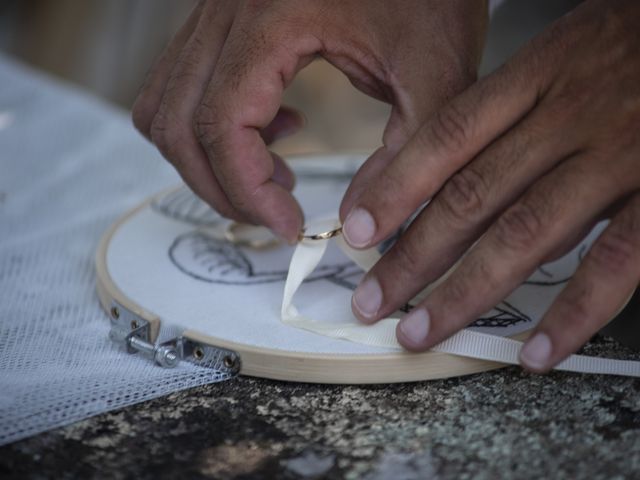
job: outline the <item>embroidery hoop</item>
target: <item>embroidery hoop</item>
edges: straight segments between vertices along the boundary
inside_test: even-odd
[[[220,335],[214,336],[201,329],[191,329],[188,325],[182,336],[205,346],[215,346],[234,351],[240,356],[242,364],[240,374],[282,380],[323,383],[391,383],[434,379],[465,375],[503,367],[500,363],[473,359],[437,352],[414,354],[406,352],[398,352],[359,354],[324,354],[305,351],[290,350],[262,347],[231,340]],[[150,340],[155,341],[162,320],[155,312],[154,305],[138,301],[135,297],[127,293],[114,279],[109,271],[107,257],[114,236],[128,223],[136,220],[137,216],[149,208],[153,202],[175,189],[171,189],[154,196],[119,219],[106,233],[100,243],[96,256],[97,288],[101,304],[113,319],[115,305],[122,310],[149,323]],[[184,319],[164,319],[170,324],[183,323]],[[522,340],[529,335],[526,331],[512,337]],[[334,155],[333,159],[339,159],[345,155]]]

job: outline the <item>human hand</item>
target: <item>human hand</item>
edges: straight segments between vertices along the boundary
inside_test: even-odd
[[[399,342],[409,350],[422,351],[439,343],[500,302],[543,263],[572,247],[603,216],[612,217],[609,225],[593,245],[573,277],[541,321],[521,351],[520,362],[531,371],[547,371],[577,349],[616,314],[640,281],[640,18],[640,3],[632,0],[589,0],[541,34],[497,71],[470,87],[427,121],[386,168],[360,194],[345,196],[341,210],[345,238],[352,246],[364,248],[376,244],[394,232],[426,200],[433,198],[394,246],[365,277],[353,296],[353,311],[363,322],[373,322],[390,314],[447,271],[469,249],[455,271],[399,323],[396,333]]]
[[[280,107],[283,91],[301,69],[319,55],[341,70],[358,89],[393,106],[383,139],[384,146],[376,152],[359,175],[366,178],[380,169],[429,115],[474,80],[483,42],[486,19],[486,2],[427,0],[361,0],[341,1],[283,0],[278,1],[221,0],[200,2],[153,69],[133,108],[134,123],[177,169],[193,191],[226,217],[265,225],[289,241],[294,241],[302,228],[302,214],[291,192],[295,178],[281,158],[267,150],[266,144],[301,127],[302,119],[294,110]]]

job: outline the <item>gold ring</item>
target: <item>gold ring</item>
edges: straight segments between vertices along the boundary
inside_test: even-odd
[[[280,240],[274,236],[264,227],[235,222],[231,222],[225,229],[224,233],[225,239],[231,243],[240,246],[244,246],[256,250],[264,250],[275,246],[279,244]],[[266,238],[251,238],[251,234],[255,235],[255,233],[262,234],[266,234]],[[249,233],[249,238],[242,238],[242,229],[249,231],[244,233]]]
[[[303,228],[298,237],[299,241],[305,240],[326,240],[334,237],[342,233],[342,227],[337,227],[337,228],[324,232],[316,234],[305,235],[306,228]]]

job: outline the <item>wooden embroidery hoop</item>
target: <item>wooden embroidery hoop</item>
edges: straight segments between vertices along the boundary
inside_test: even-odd
[[[251,376],[290,381],[335,384],[371,384],[407,382],[461,376],[499,368],[506,365],[500,363],[469,358],[437,352],[414,353],[400,352],[365,354],[332,355],[298,351],[258,347],[208,335],[200,331],[186,329],[181,335],[197,344],[221,347],[236,352],[241,358],[241,374]],[[112,319],[120,315],[120,309],[149,322],[151,342],[156,340],[162,320],[149,305],[142,305],[132,298],[118,286],[110,274],[107,261],[107,254],[113,237],[123,225],[149,206],[155,200],[169,191],[164,191],[152,197],[120,218],[102,237],[96,255],[97,291],[101,305]],[[513,337],[521,340],[529,336],[527,331]]]

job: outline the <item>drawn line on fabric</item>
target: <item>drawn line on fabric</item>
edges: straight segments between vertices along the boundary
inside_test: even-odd
[[[173,265],[184,274],[198,281],[228,285],[253,285],[280,282],[285,282],[287,270],[257,271],[253,263],[238,247],[223,240],[214,239],[199,231],[195,231],[178,236],[169,249],[168,255]],[[223,218],[196,196],[186,187],[182,187],[152,202],[151,206],[153,210],[169,218],[196,226],[211,226],[219,223]],[[357,277],[362,274],[361,270],[350,262],[320,266],[304,283],[325,280],[352,291],[357,287]],[[508,327],[524,322],[531,322],[532,318],[509,302],[503,301],[485,316],[479,318],[470,326],[481,327]],[[554,279],[554,273],[548,270],[546,266],[540,266],[537,270],[538,278],[525,281],[523,285],[542,287],[555,287],[566,283],[571,279],[572,275]],[[401,234],[401,229],[380,247],[381,254],[389,249]],[[588,249],[589,244],[582,244],[578,251],[577,262],[581,262]],[[416,307],[408,302],[398,310],[407,313]]]
[[[197,280],[212,283],[230,285],[250,285],[279,282],[284,282],[287,275],[287,270],[257,271],[250,259],[242,252],[241,248],[226,241],[213,238],[199,231],[179,235],[173,242],[168,251],[169,258],[173,265],[183,273]],[[345,288],[355,289],[355,284],[348,281],[348,278],[362,273],[360,269],[350,261],[338,264],[321,266],[304,282],[311,282],[319,280],[329,280]]]

